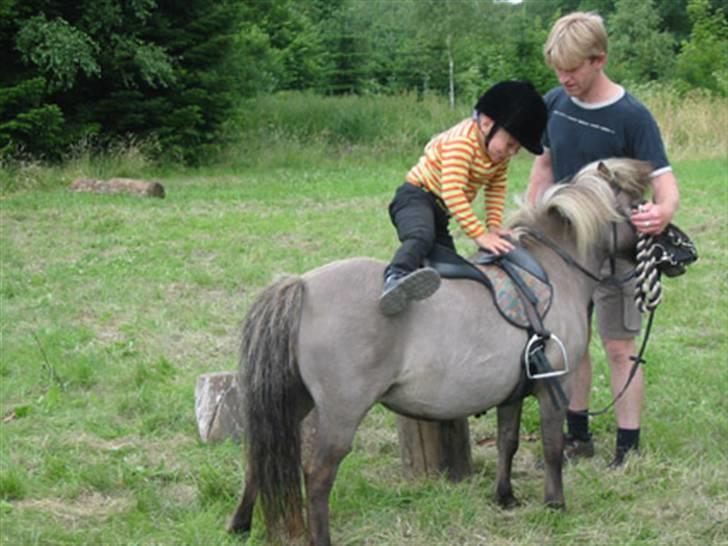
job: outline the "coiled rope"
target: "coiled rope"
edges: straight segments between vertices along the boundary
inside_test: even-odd
[[[655,254],[655,241],[653,236],[644,233],[640,233],[636,247],[637,253],[637,264],[635,270],[636,285],[635,301],[638,308],[641,313],[654,311],[661,301],[662,297],[662,288],[659,269],[657,267],[657,260]]]

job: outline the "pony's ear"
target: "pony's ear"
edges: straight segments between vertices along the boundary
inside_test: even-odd
[[[603,161],[599,161],[597,168],[597,171],[607,180],[613,180],[613,174],[612,172]]]

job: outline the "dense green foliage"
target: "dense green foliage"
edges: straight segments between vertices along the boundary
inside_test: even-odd
[[[23,152],[54,158],[70,144],[89,138],[104,139],[130,135],[137,138],[154,137],[165,150],[193,158],[197,149],[213,141],[215,131],[233,104],[234,72],[229,65],[234,33],[239,29],[240,10],[236,3],[192,0],[182,4],[160,0],[134,0],[126,2],[66,2],[49,0],[11,1],[2,2],[0,10],[0,63],[4,67],[0,79],[0,152],[11,153]]]
[[[71,3],[58,0],[1,0],[0,13],[0,157],[25,155],[55,159],[80,141],[105,143],[118,138],[150,140],[166,156],[196,161],[222,140],[224,123],[244,99],[281,91],[307,91],[322,94],[435,94],[449,98],[451,105],[470,104],[485,87],[503,78],[530,78],[542,92],[557,83],[553,74],[543,63],[542,47],[552,22],[559,16],[575,9],[597,10],[604,16],[611,36],[609,74],[626,83],[668,82],[681,93],[700,87],[720,96],[728,96],[728,47],[727,0],[525,0],[519,4],[498,0],[229,0],[191,0],[182,4],[166,0],[86,1]]]

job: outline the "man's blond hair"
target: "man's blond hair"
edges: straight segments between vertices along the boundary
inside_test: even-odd
[[[546,63],[553,68],[568,70],[576,68],[586,60],[594,59],[607,52],[607,34],[602,17],[594,12],[574,12],[560,18],[554,25],[544,46],[544,55]]]

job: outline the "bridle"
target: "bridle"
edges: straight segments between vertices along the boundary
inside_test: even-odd
[[[617,225],[614,221],[612,224],[612,250],[609,257],[610,263],[611,274],[605,277],[602,277],[590,271],[565,251],[542,231],[536,228],[531,227],[523,228],[525,233],[549,248],[555,253],[568,265],[578,270],[592,280],[598,283],[602,283],[620,285],[625,283],[635,277],[636,271],[635,267],[623,276],[619,277],[616,274],[616,266],[615,257],[617,234]]]
[[[621,285],[636,277],[641,278],[640,282],[648,282],[653,286],[651,290],[654,294],[655,281],[652,275],[644,275],[645,263],[640,261],[642,256],[648,254],[639,250],[651,238],[638,233],[638,265],[623,276],[617,277],[616,272],[617,223],[612,221],[612,242],[609,257],[611,274],[605,277],[601,277],[590,271],[565,251],[542,231],[536,228],[530,227],[523,228],[524,233],[532,237],[556,253],[564,262],[598,283]],[[629,356],[633,363],[624,386],[608,405],[598,411],[593,412],[583,411],[576,411],[575,413],[587,416],[599,416],[609,411],[624,394],[635,376],[640,364],[647,364],[643,357],[646,350],[657,304],[660,302],[659,293],[657,298],[653,299],[652,304],[644,305],[639,301],[640,312],[649,311],[648,321],[638,355]],[[620,211],[623,218],[636,233],[636,229],[625,212]],[[640,286],[638,290],[638,299],[646,291]]]

